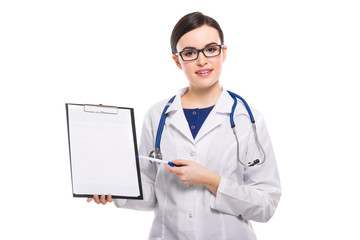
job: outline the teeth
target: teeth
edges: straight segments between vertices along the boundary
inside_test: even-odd
[[[202,74],[210,72],[210,70],[205,70],[207,71],[200,71],[197,73]]]

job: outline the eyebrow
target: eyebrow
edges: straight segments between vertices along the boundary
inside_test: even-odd
[[[197,49],[197,48],[189,46],[184,48],[183,47],[182,51],[186,50],[190,50]],[[219,44],[215,42],[211,42],[211,43],[206,44],[204,48],[205,48],[212,45],[219,45]]]

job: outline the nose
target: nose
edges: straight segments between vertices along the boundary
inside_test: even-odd
[[[202,66],[206,64],[207,62],[207,58],[204,54],[203,52],[199,52],[199,55],[197,59],[197,64],[198,66]]]

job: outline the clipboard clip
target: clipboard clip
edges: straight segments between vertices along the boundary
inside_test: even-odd
[[[90,104],[84,104],[84,112],[92,113],[105,114],[118,114],[118,108],[117,106],[113,106],[98,104],[100,105]]]

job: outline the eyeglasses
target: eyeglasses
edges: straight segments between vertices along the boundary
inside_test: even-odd
[[[211,45],[201,49],[191,49],[182,51],[178,53],[184,62],[185,61],[192,61],[197,59],[199,55],[200,51],[201,52],[203,53],[205,57],[209,58],[210,57],[215,57],[219,55],[220,55],[222,47],[224,46],[220,45]]]

